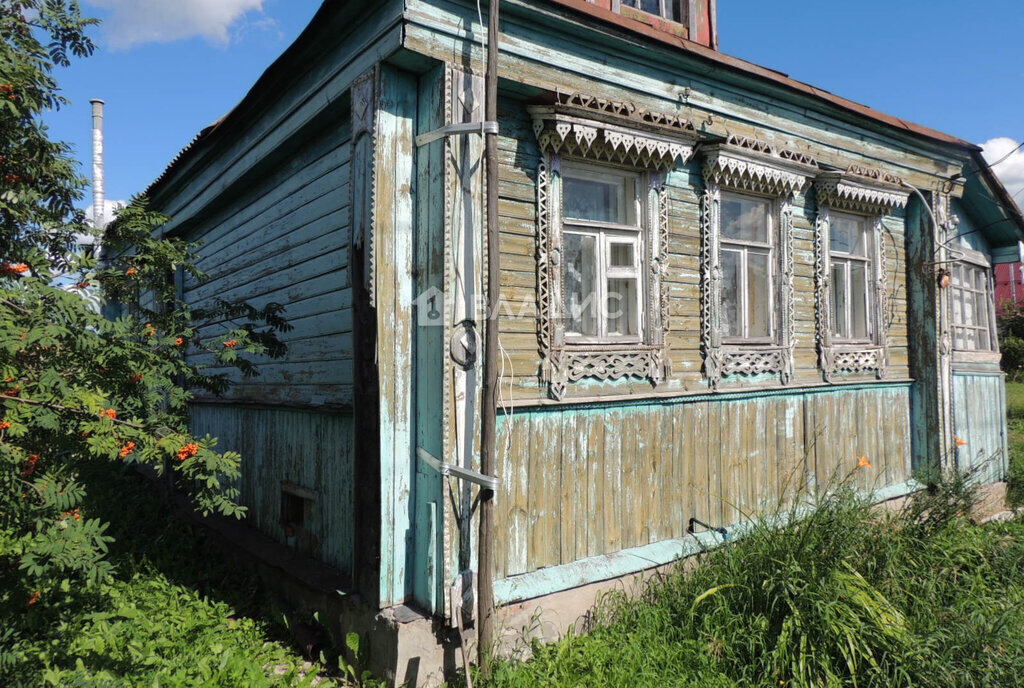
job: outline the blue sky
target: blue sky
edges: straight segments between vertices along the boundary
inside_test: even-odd
[[[801,0],[718,0],[721,50],[870,106],[986,146],[990,158],[999,158],[1024,138],[1024,3],[1019,0],[985,0],[970,6],[960,0],[828,2]],[[89,161],[91,143],[89,98],[98,97],[106,100],[106,182],[108,199],[124,199],[144,189],[198,131],[234,107],[268,65],[293,41],[319,7],[318,0],[83,0],[84,11],[105,21],[94,33],[99,48],[96,54],[57,74],[65,95],[74,103],[47,117],[54,137],[74,143],[79,159]],[[1024,151],[995,167],[1013,193],[1024,189]]]

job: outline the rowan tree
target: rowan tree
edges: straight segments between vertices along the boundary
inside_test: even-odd
[[[66,592],[69,580],[88,588],[108,575],[103,556],[110,541],[105,524],[82,507],[86,489],[76,473],[85,461],[141,463],[168,474],[201,512],[242,516],[234,483],[239,474],[240,455],[216,450],[216,439],[192,437],[188,429],[188,402],[196,389],[220,394],[227,386],[226,369],[234,366],[247,375],[257,374],[250,357],[284,353],[277,335],[288,327],[275,304],[260,308],[217,301],[211,308],[192,309],[178,297],[176,279],[204,279],[193,264],[195,246],[160,233],[168,218],[148,210],[143,199],[134,200],[105,231],[101,257],[76,251],[76,237],[93,232],[76,206],[83,198],[85,182],[67,144],[51,141],[42,115],[64,104],[53,71],[94,51],[86,31],[95,21],[85,18],[72,0],[0,0],[0,597],[32,608]],[[97,293],[105,303],[122,305],[119,317],[105,317],[95,305]],[[215,361],[209,368],[194,364],[196,359]]]

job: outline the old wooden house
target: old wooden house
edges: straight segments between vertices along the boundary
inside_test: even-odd
[[[373,3],[327,2],[297,41],[272,65],[233,111],[190,143],[149,190],[153,205],[173,217],[166,230],[203,243],[199,265],[212,279],[183,289],[195,303],[219,296],[285,304],[292,325],[286,359],[261,363],[259,378],[239,380],[224,398],[197,398],[192,423],[246,457],[242,489],[251,527],[332,569],[336,584],[321,600],[344,630],[373,633],[374,667],[396,681],[430,679],[455,661],[445,628],[471,609],[480,542],[473,515],[479,489],[496,483],[490,571],[500,627],[517,634],[534,616],[555,630],[571,625],[610,581],[674,561],[715,539],[701,524],[727,528],[850,478],[882,500],[914,490],[914,469],[939,465],[973,469],[982,481],[1002,481],[1006,466],[1003,384],[993,314],[992,265],[1017,260],[1024,220],[972,143],[895,118],[718,51],[714,0],[504,0],[501,4],[498,104],[499,376],[495,475],[480,475],[483,337],[488,257],[485,243],[484,82],[487,33],[471,0],[383,0]]]

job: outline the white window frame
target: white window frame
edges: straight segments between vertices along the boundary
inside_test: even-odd
[[[878,259],[875,248],[878,241],[878,231],[871,228],[880,226],[881,219],[849,212],[832,212],[830,216],[827,245],[828,249],[828,279],[830,283],[829,301],[822,305],[829,309],[829,313],[832,341],[840,345],[852,345],[871,344],[875,343],[874,334],[878,328],[876,307],[878,302],[877,275]],[[847,332],[852,332],[851,298],[858,295],[864,302],[866,336],[862,337],[847,336],[843,338],[837,331],[836,323],[832,321],[833,306],[832,300],[835,296],[837,286],[833,282],[833,268],[838,264],[845,265],[844,286],[848,299],[845,322]],[[852,253],[837,251],[832,248],[831,221],[837,217],[853,218],[860,223],[866,239],[865,255],[861,256]],[[852,287],[852,273],[851,266],[855,263],[863,264],[865,277],[864,291],[860,294],[854,294]]]
[[[727,344],[750,345],[772,345],[778,343],[777,338],[778,328],[776,318],[778,310],[778,288],[777,275],[783,271],[778,264],[780,240],[776,233],[780,222],[778,217],[778,201],[769,197],[729,190],[721,192],[723,202],[729,198],[751,198],[760,201],[767,201],[768,205],[766,243],[724,237],[719,226],[720,245],[719,249],[720,255],[728,250],[741,255],[737,301],[741,332],[727,337],[723,329],[722,341]],[[768,255],[768,282],[770,298],[768,300],[768,319],[769,331],[767,336],[757,337],[749,335],[748,303],[749,253],[766,251]]]
[[[968,249],[956,249],[962,256],[960,260],[953,263],[949,291],[952,342],[954,351],[978,354],[995,354],[999,352],[997,335],[995,330],[994,291],[992,281],[992,268],[982,253]],[[976,296],[981,295],[984,307],[980,311],[984,316],[986,322],[981,325],[969,325],[964,322],[963,301],[957,298],[966,292]],[[974,345],[964,346],[964,336],[966,330],[987,333],[988,345],[984,347]],[[967,286],[959,279],[963,271],[969,271],[976,277],[980,274],[984,279],[984,290],[978,290],[974,284]],[[975,300],[975,310],[976,318],[979,311]]]
[[[587,220],[567,217],[564,211],[564,191],[561,217],[563,241],[566,234],[594,237],[596,250],[595,299],[597,311],[597,335],[588,335],[572,332],[566,326],[565,339],[567,345],[591,345],[605,343],[641,343],[646,340],[644,312],[646,308],[643,276],[645,236],[649,234],[650,218],[642,198],[642,190],[649,187],[648,175],[637,171],[578,160],[565,160],[562,165],[562,177],[569,175],[579,178],[605,181],[612,179],[619,181],[628,179],[633,182],[633,199],[623,195],[622,202],[629,203],[633,224]],[[611,334],[607,333],[609,316],[607,282],[616,278],[636,280],[634,311],[637,322],[637,334]],[[632,245],[633,265],[629,267],[610,266],[610,247],[615,243]],[[563,274],[562,311],[568,324],[570,306],[566,289],[567,279]],[[567,258],[563,270],[569,269]]]

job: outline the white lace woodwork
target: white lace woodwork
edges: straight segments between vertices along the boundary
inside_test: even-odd
[[[669,324],[668,290],[661,285],[668,268],[668,195],[665,188],[665,176],[672,167],[689,159],[693,149],[693,140],[679,138],[679,132],[692,132],[692,125],[676,117],[653,113],[628,104],[585,97],[560,95],[555,107],[530,107],[541,155],[537,179],[538,342],[542,360],[541,375],[553,399],[564,399],[570,384],[584,379],[607,380],[638,377],[657,385],[670,373],[666,349]],[[650,172],[650,185],[646,192],[643,244],[645,248],[643,343],[566,343],[563,309],[564,293],[562,273],[561,156],[626,165]],[[602,119],[585,118],[579,115],[599,115]]]
[[[365,244],[363,273],[371,307],[376,306],[375,251],[375,233],[373,229],[374,207],[376,196],[376,178],[373,157],[376,146],[376,128],[378,77],[377,70],[373,69],[361,77],[351,86],[352,116],[352,177],[350,185],[353,214],[353,245],[361,250]]]
[[[702,228],[701,277],[701,344],[706,378],[711,389],[715,390],[724,378],[733,375],[777,374],[784,385],[791,381],[796,340],[793,334],[795,311],[793,296],[794,260],[792,246],[792,195],[802,190],[818,169],[815,160],[804,154],[778,149],[767,143],[739,136],[730,136],[726,142],[707,146],[704,167],[705,190],[702,198],[701,221]],[[774,244],[778,247],[776,266],[774,342],[770,344],[723,344],[721,255],[720,246],[721,216],[721,194],[723,188],[770,196],[776,199]]]
[[[883,216],[890,214],[894,208],[906,206],[910,195],[900,178],[885,172],[852,165],[845,171],[830,171],[819,174],[814,181],[818,206],[815,236],[816,326],[819,363],[824,379],[832,383],[838,374],[874,371],[879,379],[884,378],[888,364],[886,307],[888,303],[887,273],[884,240]],[[831,314],[830,214],[833,209],[848,211],[868,216],[872,227],[871,261],[873,273],[870,280],[873,289],[871,311],[871,344],[842,344],[834,341]]]

